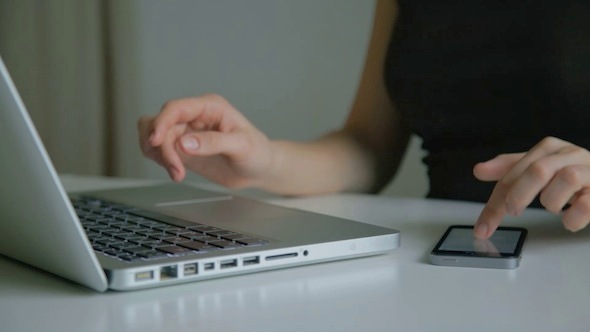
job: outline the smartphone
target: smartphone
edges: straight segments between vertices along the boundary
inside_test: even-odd
[[[461,225],[452,225],[447,229],[430,254],[430,262],[435,265],[470,267],[495,268],[504,269],[513,269],[518,267],[520,262],[522,250],[527,234],[527,229],[518,227],[499,227],[489,239],[485,240],[476,239],[473,234],[473,226]]]

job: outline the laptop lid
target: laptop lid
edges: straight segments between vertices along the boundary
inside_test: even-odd
[[[252,239],[262,239],[265,245],[252,245],[246,241],[215,235],[225,245],[217,245],[219,250],[204,251],[196,249],[176,254],[167,252],[156,260],[140,259],[125,261],[118,256],[103,252],[95,252],[78,217],[9,75],[0,57],[0,139],[11,144],[0,144],[0,152],[6,161],[0,176],[0,208],[4,215],[0,222],[0,253],[100,291],[108,289],[129,290],[153,287],[287,267],[382,253],[396,248],[399,244],[399,231],[319,214],[270,205],[257,201],[175,184],[167,184],[69,194],[73,197],[91,197],[96,200],[134,207],[135,217],[161,221],[174,228],[195,229],[195,225],[215,228]]]
[[[82,284],[98,291],[106,291],[107,283],[105,275],[86,237],[71,206],[66,204],[67,196],[56,172],[6,68],[4,63],[0,57],[0,137],[3,143],[0,147],[3,164],[0,174],[0,210],[2,214],[0,221],[0,253]]]

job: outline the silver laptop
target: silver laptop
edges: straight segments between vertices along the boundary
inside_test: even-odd
[[[98,291],[112,290],[134,290],[315,263],[384,253],[399,247],[399,231],[334,217],[266,204],[258,201],[177,184],[168,184],[78,193],[66,193],[3,62],[0,57],[0,130],[2,165],[0,169],[0,254],[40,268]]]

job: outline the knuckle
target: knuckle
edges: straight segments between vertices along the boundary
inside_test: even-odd
[[[530,164],[526,171],[533,179],[540,181],[548,181],[552,176],[551,170],[548,166],[544,159],[540,159],[535,161]]]
[[[551,136],[546,136],[540,141],[539,146],[548,148],[552,148],[562,144],[563,141],[555,137]]]
[[[539,200],[542,206],[547,210],[551,212],[555,213],[559,212],[558,209],[553,202],[554,201],[549,200],[547,196],[542,193],[540,194]]]
[[[575,204],[576,208],[580,214],[584,215],[585,217],[590,218],[590,195],[584,195],[579,197]]]
[[[513,184],[513,180],[506,177],[502,177],[497,183],[498,188],[505,191],[509,189],[512,185]]]
[[[496,159],[505,159],[509,158],[514,154],[508,153],[502,153],[497,155],[493,158]]]
[[[561,169],[557,172],[556,177],[557,177],[564,182],[571,185],[575,185],[579,184],[583,181],[583,177],[582,170],[577,166],[573,165],[571,166],[567,166]]]
[[[508,192],[506,195],[504,202],[509,206],[520,206],[521,204],[521,199],[513,194],[512,192]]]
[[[563,221],[565,227],[569,230],[574,232],[580,230],[588,225],[590,221],[590,195],[581,195],[575,202],[572,207],[569,208],[564,216]]]
[[[164,102],[162,106],[161,107],[161,112],[165,111],[166,110],[173,110],[177,104],[177,100],[169,100],[165,102]]]
[[[582,147],[575,145],[573,145],[569,147],[568,146],[567,151],[575,155],[584,155],[588,154],[588,150]]]
[[[557,214],[562,211],[561,210],[563,206],[557,201],[553,198],[548,195],[545,191],[542,191],[539,196],[539,201],[541,204],[546,210],[551,212],[555,214]]]
[[[582,147],[575,145],[570,145],[560,150],[561,153],[566,155],[570,157],[571,158],[583,160],[590,160],[590,152],[586,149]]]
[[[208,93],[201,96],[202,98],[208,100],[212,102],[226,102],[226,99],[222,96],[220,94],[214,93]]]

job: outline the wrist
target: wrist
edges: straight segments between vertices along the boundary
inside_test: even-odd
[[[269,141],[269,150],[267,166],[262,169],[257,181],[254,183],[254,187],[267,191],[280,194],[284,193],[280,186],[285,183],[283,174],[285,173],[284,167],[285,163],[284,161],[286,153],[285,152],[285,142],[277,141]]]

